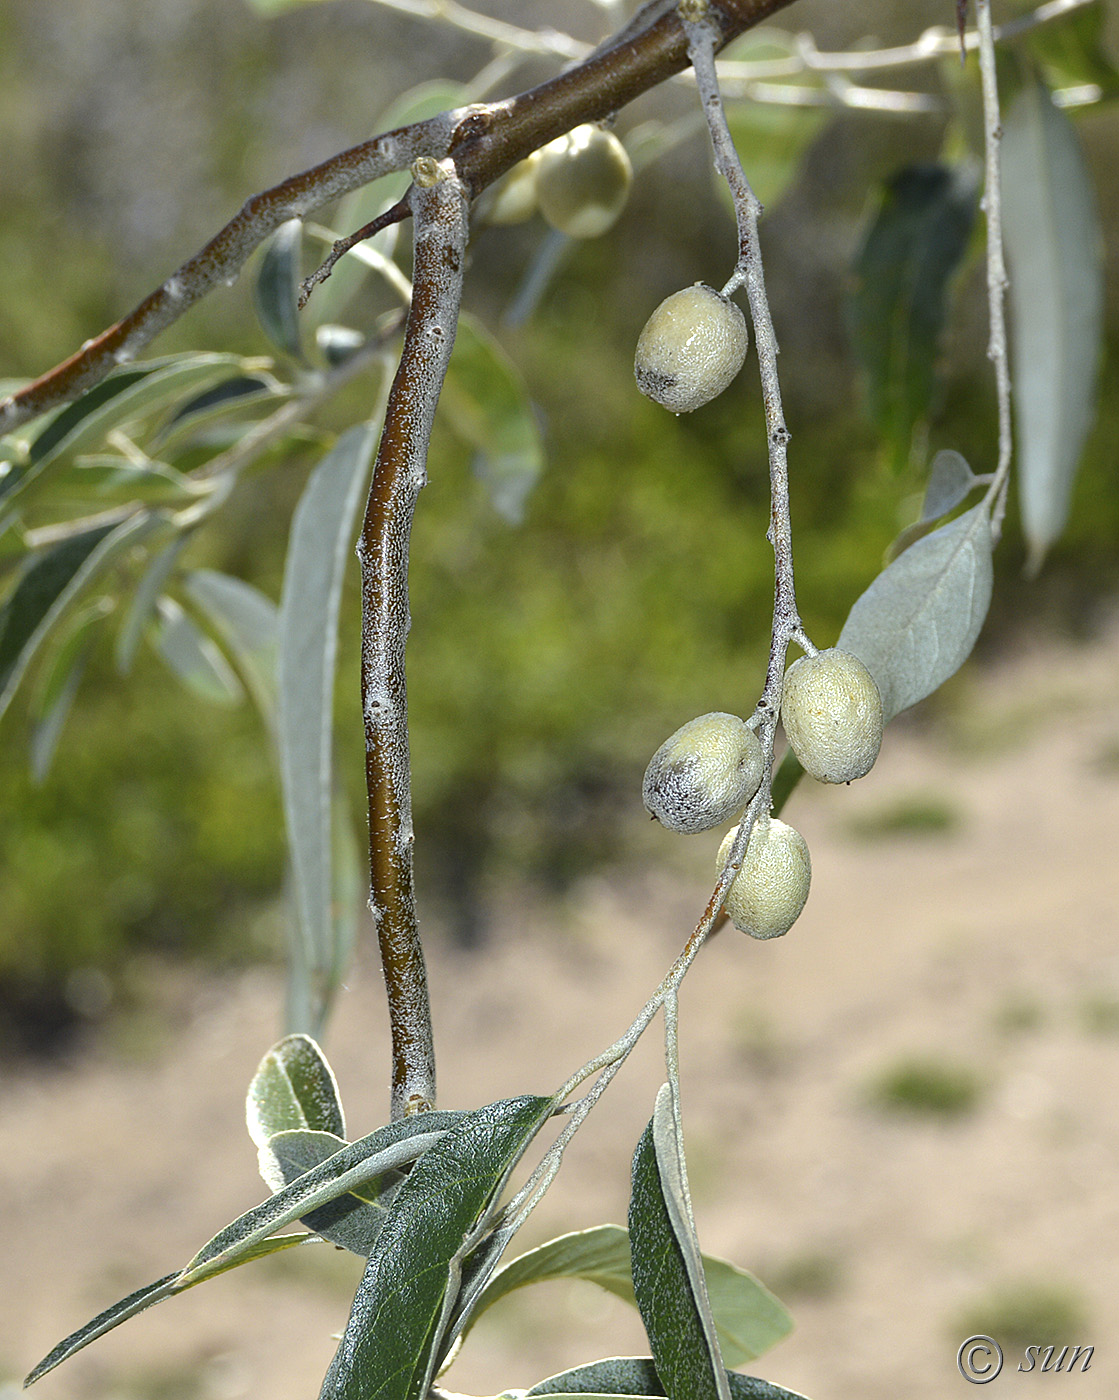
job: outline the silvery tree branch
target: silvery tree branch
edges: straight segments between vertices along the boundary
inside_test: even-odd
[[[762,748],[766,776],[744,816],[712,901],[717,912],[740,866],[753,823],[768,813],[771,797],[771,771],[788,645],[794,640],[811,655],[815,650],[804,633],[795,597],[787,457],[789,433],[785,423],[777,367],[778,344],[767,299],[758,228],[762,207],[749,185],[728,128],[715,65],[718,31],[712,20],[713,7],[705,0],[678,0],[688,40],[689,51],[711,139],[716,169],[726,181],[734,204],[738,235],[738,258],[733,274],[723,289],[724,296],[745,285],[750,308],[759,367],[766,422],[771,496],[771,519],[768,535],[775,557],[775,597],[770,657],[763,691],[751,720]]]
[[[361,568],[362,624],[362,685],[370,843],[370,906],[377,932],[389,1005],[392,1040],[392,1119],[429,1109],[435,1104],[435,1061],[426,973],[416,917],[412,857],[413,837],[404,645],[410,625],[408,598],[409,543],[417,496],[426,482],[426,463],[434,415],[454,341],[461,298],[467,234],[467,200],[452,160],[422,157],[414,163],[410,203],[414,226],[413,292],[400,363],[390,391],[358,551]]]
[[[993,30],[988,0],[977,0],[977,24],[985,126],[985,169],[983,205],[987,227],[986,258],[989,325],[988,355],[994,366],[996,381],[999,450],[996,471],[987,496],[993,501],[992,530],[997,540],[1005,507],[1012,453],[1011,388],[1005,314],[1005,296],[1008,283],[1002,235],[1000,160],[1001,124]]]
[[[688,66],[687,44],[678,17],[653,6],[649,24],[635,34],[623,28],[624,40],[598,49],[576,66],[538,86],[504,100],[469,105],[365,141],[253,197],[218,234],[127,315],[47,373],[0,402],[0,432],[7,432],[48,410],[69,401],[104,378],[116,366],[129,360],[216,286],[231,285],[253,251],[284,221],[304,216],[382,176],[408,168],[417,157],[453,158],[458,175],[471,199],[525,156],[579,123],[604,119]],[[722,0],[715,23],[722,45],[794,0]]]

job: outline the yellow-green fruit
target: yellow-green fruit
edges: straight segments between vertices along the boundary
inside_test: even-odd
[[[694,411],[722,393],[742,368],[749,342],[745,317],[737,304],[705,284],[697,283],[666,298],[651,315],[639,337],[635,357],[635,374],[640,391],[676,414]]]
[[[883,707],[878,687],[865,665],[853,654],[833,648],[797,660],[785,675],[781,717],[790,746],[806,772],[820,782],[845,783],[866,775],[877,759],[883,732]]]
[[[810,893],[811,865],[807,844],[797,830],[775,818],[760,817],[751,831],[741,867],[724,901],[725,912],[738,929],[758,939],[767,939],[784,935],[800,915]],[[721,873],[738,830],[735,826],[724,839],[717,858],[717,871]]]
[[[754,733],[739,716],[716,711],[689,721],[673,734],[655,753],[646,770],[642,792],[645,808],[669,830],[693,834],[713,828],[739,812],[756,792],[762,779],[764,763],[761,748]]]
[[[605,233],[615,222],[626,204],[633,177],[632,165],[623,145],[614,134],[594,124],[583,124],[540,149],[535,176],[535,192],[541,214],[552,227],[574,238],[593,238]]]
[[[478,203],[478,216],[493,225],[511,225],[526,221],[537,211],[536,178],[541,152],[533,152],[530,156],[519,162],[480,196]]]

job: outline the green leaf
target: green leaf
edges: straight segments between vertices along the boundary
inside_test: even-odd
[[[982,484],[961,454],[953,450],[944,450],[937,453],[932,462],[920,519],[900,532],[887,551],[887,563],[896,558],[918,540],[931,532],[937,522],[958,506],[974,488]]]
[[[200,431],[227,417],[259,404],[290,395],[290,388],[268,373],[257,371],[249,375],[235,375],[191,398],[181,405],[155,438],[160,451],[179,446],[185,440],[199,435]]]
[[[153,646],[172,671],[194,694],[214,704],[229,706],[240,702],[244,693],[239,680],[219,648],[197,625],[176,600],[165,595],[157,601]]]
[[[591,1396],[628,1397],[646,1396],[661,1397],[666,1395],[651,1358],[637,1357],[613,1357],[569,1370],[542,1381],[527,1392],[526,1398],[541,1396],[579,1396],[589,1400]],[[728,1371],[727,1379],[732,1400],[805,1400],[805,1397],[761,1379]]]
[[[371,421],[347,430],[314,470],[294,514],[285,568],[279,620],[277,743],[299,937],[293,943],[302,965],[295,976],[311,988],[311,1005],[292,1009],[303,1021],[292,1029],[317,1031],[325,1019],[339,964],[332,904],[333,699],[339,609],[346,564],[353,547],[356,520],[377,439],[378,425]]]
[[[1065,525],[1076,470],[1095,415],[1097,376],[1103,332],[1103,244],[1091,179],[1073,126],[1040,85],[1032,84],[1021,90],[1004,117],[1001,154],[1003,218],[1011,282],[1012,360],[1021,509],[1031,568],[1036,569]]]
[[[0,715],[7,709],[28,665],[55,624],[99,570],[127,544],[134,541],[151,527],[148,517],[138,517],[115,526],[106,525],[69,537],[34,557],[0,609]]]
[[[317,1042],[305,1035],[295,1034],[283,1038],[263,1058],[249,1086],[246,1104],[246,1118],[249,1135],[258,1148],[263,1147],[274,1134],[296,1128],[314,1129],[345,1139],[345,1123],[335,1075]]]
[[[296,217],[280,225],[268,241],[261,258],[254,286],[254,304],[259,322],[267,337],[278,349],[298,360],[302,359],[301,330],[297,303],[301,278],[302,221]]]
[[[112,610],[112,600],[101,598],[85,606],[68,623],[63,636],[44,670],[31,707],[32,732],[30,746],[30,763],[33,780],[38,784],[45,780],[64,725],[81,680],[89,655],[96,640],[96,628]]]
[[[526,499],[539,477],[544,461],[542,438],[522,376],[499,343],[474,317],[462,314],[440,402],[456,432],[475,449],[474,472],[485,484],[495,511],[509,522],[518,525],[523,519]]]
[[[116,639],[115,656],[118,671],[123,675],[129,672],[145,629],[154,615],[157,601],[163,591],[190,536],[181,532],[154,555],[136,587],[124,621]]]
[[[866,375],[870,416],[892,448],[895,465],[903,467],[908,463],[914,427],[928,416],[934,389],[939,339],[946,320],[950,282],[966,251],[976,209],[976,180],[970,168],[927,164],[905,167],[886,183],[880,206],[855,263],[853,291],[847,308],[854,347]]]
[[[939,520],[960,504],[980,482],[961,453],[953,450],[941,450],[935,456],[931,464],[929,479],[923,503],[921,518],[923,522]]]
[[[325,1379],[319,1400],[413,1400],[427,1393],[441,1330],[456,1299],[463,1257],[519,1158],[552,1111],[553,1099],[527,1096],[497,1103],[470,1113],[418,1161],[395,1198],[368,1261],[343,1337]]]
[[[387,1208],[406,1176],[403,1171],[389,1170],[382,1175],[300,1217],[306,1227],[336,1245],[367,1259],[386,1217]],[[346,1144],[328,1131],[292,1130],[277,1133],[259,1151],[262,1177],[275,1189],[281,1189],[327,1160]]]
[[[202,569],[186,572],[181,581],[190,599],[205,615],[229,650],[260,711],[271,728],[275,725],[277,694],[277,669],[279,634],[279,611],[276,604],[260,590],[240,579],[213,570]]]
[[[697,1288],[696,1269],[699,1253],[690,1237],[688,1204],[683,1196],[671,1142],[664,1139],[673,1135],[671,1092],[666,1084],[657,1095],[657,1107],[633,1155],[633,1180],[629,1211],[630,1248],[632,1252],[633,1288],[665,1392],[675,1400],[727,1400],[727,1383],[702,1282],[702,1265]]]
[[[231,369],[242,369],[244,359],[231,354],[189,353],[115,371],[53,418],[29,445],[27,464],[10,472],[0,483],[1,502],[0,517],[52,466],[99,448],[110,431],[167,410],[178,396],[227,377]]]
[[[564,1278],[580,1278],[603,1288],[636,1307],[632,1283],[629,1232],[624,1226],[607,1224],[556,1238],[515,1259],[495,1274],[478,1299],[463,1335],[482,1312],[512,1291],[529,1284]],[[788,1333],[793,1323],[786,1310],[756,1278],[726,1261],[704,1254],[703,1264],[724,1362],[732,1368],[754,1359]]]
[[[24,1387],[29,1386],[90,1343],[150,1306],[184,1291],[205,1279],[182,1282],[182,1273],[173,1273],[129,1295],[104,1311],[57,1345],[25,1378]],[[235,1260],[226,1265],[226,1270],[311,1241],[315,1237],[300,1233],[295,1235],[278,1236],[259,1241]],[[212,1277],[225,1269],[206,1276]]]
[[[244,1253],[282,1227],[349,1193],[357,1193],[386,1174],[415,1161],[463,1118],[462,1113],[433,1112],[390,1124],[342,1148],[224,1228],[201,1249],[182,1271],[182,1280],[198,1283],[234,1265]]]
[[[987,504],[982,503],[916,542],[890,564],[855,602],[836,644],[860,658],[872,673],[881,692],[886,720],[932,693],[957,670],[971,652],[986,617],[993,585],[992,544]]]

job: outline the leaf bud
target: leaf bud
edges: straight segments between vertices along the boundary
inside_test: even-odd
[[[740,869],[728,892],[723,906],[729,918],[740,931],[762,940],[784,935],[798,918],[808,898],[811,876],[811,864],[807,843],[798,831],[776,818],[761,816],[751,831]],[[735,827],[724,838],[717,859],[717,872],[721,874],[739,828]]]
[[[626,204],[633,177],[632,165],[624,146],[614,134],[592,122],[577,127],[541,148],[535,174],[535,194],[541,214],[552,227],[574,238],[593,238],[605,233],[615,222]]]
[[[640,391],[676,414],[694,411],[724,392],[743,366],[749,342],[746,320],[739,305],[701,282],[670,295],[652,313],[638,338],[634,369]]]
[[[883,705],[876,681],[861,660],[849,652],[833,648],[799,658],[785,674],[781,717],[790,746],[805,771],[820,782],[845,783],[866,775],[878,756],[883,732]]]
[[[727,713],[715,712],[693,719],[676,731],[654,754],[644,776],[642,793],[645,808],[668,829],[684,833],[696,833],[711,829],[739,812],[756,792],[763,776],[764,762],[758,738],[740,717]]]

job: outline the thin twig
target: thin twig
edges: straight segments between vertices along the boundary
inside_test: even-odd
[[[709,130],[716,168],[726,181],[734,204],[738,233],[738,261],[723,291],[724,296],[745,285],[752,318],[766,420],[771,497],[771,518],[768,534],[775,558],[775,598],[770,656],[764,688],[750,722],[756,729],[766,766],[766,777],[744,816],[717,887],[718,908],[740,866],[752,827],[759,817],[768,813],[775,732],[779,715],[787,650],[792,640],[811,652],[798,612],[795,593],[787,459],[788,431],[784,418],[777,365],[778,344],[767,299],[758,228],[762,208],[748,182],[728,128],[714,60],[718,41],[707,0],[681,0],[680,8],[688,38],[689,52]]]
[[[999,448],[997,467],[986,497],[992,504],[991,533],[996,541],[999,537],[1005,511],[1013,444],[1011,413],[1011,386],[1005,316],[1005,295],[1009,280],[1005,264],[1002,233],[1000,160],[1001,124],[994,41],[988,0],[976,0],[985,134],[985,175],[983,203],[987,227],[986,256],[989,326],[988,355],[995,369],[998,415]]]
[[[358,553],[361,566],[362,622],[362,696],[366,741],[370,844],[370,907],[377,930],[389,1007],[393,1050],[392,1119],[430,1108],[435,1104],[435,1060],[426,974],[415,909],[412,854],[413,838],[404,646],[409,628],[408,551],[416,500],[426,480],[426,462],[434,414],[453,345],[461,296],[467,232],[466,198],[452,161],[422,158],[413,165],[414,274],[413,293],[400,364],[390,392]]]
[[[299,310],[303,308],[315,287],[330,276],[335,265],[341,257],[359,244],[366,241],[393,224],[401,222],[411,215],[410,190],[402,199],[364,226],[352,233],[335,241],[328,255],[315,271],[301,283],[298,301]]]

